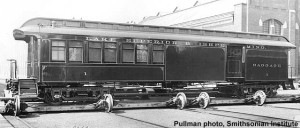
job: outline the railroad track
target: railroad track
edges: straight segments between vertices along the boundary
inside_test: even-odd
[[[278,126],[278,125],[274,123],[276,123],[280,122],[284,123],[285,122],[294,122],[294,120],[293,120],[282,118],[267,116],[256,114],[252,114],[240,112],[230,111],[224,110],[220,110],[213,108],[200,109],[198,108],[186,108],[188,109],[184,109],[184,111],[194,112],[196,113],[207,114],[224,117],[227,117],[241,120],[242,121],[257,122],[264,123],[268,123],[269,126]],[[282,125],[279,127],[295,127],[293,126],[288,126],[286,125],[282,126]],[[273,124],[270,123],[274,122],[273,123]]]
[[[131,117],[117,114],[114,115],[124,118],[125,118],[136,121],[150,125],[155,126],[153,127],[164,128],[169,128],[169,127],[161,125],[156,123],[151,123],[153,122],[146,121]]]
[[[29,124],[17,116],[5,115],[4,114],[4,118],[15,128],[35,128]]]
[[[291,110],[300,110],[300,108],[287,107],[277,106],[270,105],[266,104],[262,105],[265,107],[274,108],[286,109]]]
[[[220,110],[212,107],[210,108],[203,109],[197,108],[186,108],[178,111],[186,111],[196,113],[203,114],[200,116],[204,116],[208,114],[211,115],[215,116],[231,118],[239,120],[239,121],[252,122],[268,123],[268,126],[273,127],[295,127],[293,123],[292,125],[291,122],[295,122],[294,120],[283,118],[268,116],[256,114],[252,114],[248,113],[231,111],[225,110]],[[154,123],[136,118],[131,117],[122,115],[115,114],[117,116],[133,120],[147,124],[153,125],[155,127],[167,128],[167,126],[162,126],[164,125]],[[279,125],[278,123],[283,123]]]
[[[207,114],[222,117],[226,117],[240,120],[244,121],[253,122],[272,122],[270,121],[277,122],[281,122],[288,121],[286,122],[291,122],[295,121],[293,120],[282,118],[267,116],[256,114],[252,114],[248,113],[231,111],[225,110],[221,110],[217,109],[213,106],[208,107],[210,108],[203,109],[192,107],[194,108],[186,108],[178,111],[185,111],[202,114],[201,116]],[[4,117],[16,128],[33,128],[31,125],[26,122],[22,120],[23,119],[18,117],[6,115]],[[145,120],[141,120],[141,119],[124,115],[120,114],[114,114],[117,116],[128,119],[132,120],[155,127],[160,128],[166,128],[168,127],[160,124]],[[281,107],[273,106],[266,104],[260,107],[268,107],[290,109],[296,110],[300,110],[300,109],[292,108]],[[279,126],[282,127],[290,127],[288,126]]]

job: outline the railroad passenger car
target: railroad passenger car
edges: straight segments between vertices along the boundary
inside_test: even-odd
[[[108,83],[158,83],[163,85],[163,87],[174,87],[181,84],[211,82],[228,82],[232,84],[218,84],[219,91],[241,96],[243,96],[259,90],[263,90],[269,95],[273,95],[280,84],[288,80],[288,51],[295,47],[284,36],[236,32],[196,29],[160,26],[150,26],[144,25],[101,22],[78,20],[47,18],[35,18],[27,21],[18,29],[13,30],[14,39],[25,41],[28,45],[28,79],[25,79],[25,84],[21,82],[14,82],[10,81],[8,88],[16,86],[16,90],[25,97],[39,97],[50,103],[58,103],[64,100],[68,101],[81,100],[86,101],[91,100],[95,100],[107,93],[111,93],[114,89],[104,86]]]

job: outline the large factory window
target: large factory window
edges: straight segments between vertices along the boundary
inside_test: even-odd
[[[101,62],[102,58],[102,43],[90,42],[89,43],[89,61],[92,62]]]
[[[127,63],[133,63],[134,61],[134,44],[128,44],[124,43],[122,46],[123,51],[121,52],[123,52],[122,61],[122,62]]]
[[[153,47],[153,63],[156,64],[163,64],[164,60],[164,46],[162,45],[158,45],[154,44]]]
[[[104,48],[105,48],[104,51],[104,62],[111,63],[116,63],[117,57],[116,58],[117,54],[117,47],[116,43],[105,43]]]
[[[136,61],[140,63],[147,63],[148,61],[148,46],[144,44],[137,44],[137,48],[136,55],[137,53],[136,57]]]
[[[263,22],[263,33],[273,34],[280,35],[281,33],[281,29],[282,23],[279,21],[275,19],[270,19],[268,20],[267,20]]]
[[[65,61],[65,55],[66,57],[65,52],[65,41],[52,41],[52,61]]]
[[[69,61],[82,61],[83,52],[82,47],[83,47],[81,42],[75,41],[70,41],[69,44]]]

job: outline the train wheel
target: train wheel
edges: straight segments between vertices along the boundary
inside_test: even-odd
[[[181,110],[185,107],[187,103],[187,99],[185,94],[181,92],[177,94],[176,98],[176,102],[174,103],[178,106],[176,107],[179,108]]]
[[[111,94],[106,94],[104,95],[105,99],[105,103],[104,101],[105,105],[105,112],[112,112],[113,106],[113,99]]]
[[[260,106],[263,105],[266,99],[266,94],[261,90],[259,90],[255,92],[254,96],[254,100],[256,104],[256,105]]]
[[[199,94],[198,101],[200,108],[206,109],[205,108],[209,105],[210,99],[210,98],[207,92],[202,92]]]
[[[18,95],[15,96],[14,107],[15,105],[14,112],[14,116],[18,116],[20,113],[20,96]]]

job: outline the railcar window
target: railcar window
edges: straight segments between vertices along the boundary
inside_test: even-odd
[[[52,61],[65,61],[66,56],[65,53],[65,41],[52,41]]]
[[[69,44],[69,61],[82,61],[83,52],[82,48],[83,50],[82,46],[83,47],[81,42],[74,41],[70,41]]]
[[[104,50],[104,62],[111,63],[116,63],[117,53],[117,47],[116,43],[105,43]]]
[[[101,62],[102,58],[102,43],[94,42],[89,42],[89,61],[92,62]]]
[[[137,44],[137,48],[136,55],[137,53],[136,57],[136,61],[142,63],[147,63],[148,61],[148,46],[144,44]]]
[[[123,48],[123,52],[122,50],[123,54],[122,58],[123,56],[122,60],[124,60],[121,62],[129,63],[133,63],[134,61],[134,44],[128,44],[124,43],[122,46]]]
[[[156,64],[162,64],[164,61],[164,46],[162,45],[155,45],[154,43],[153,48],[153,63]]]

